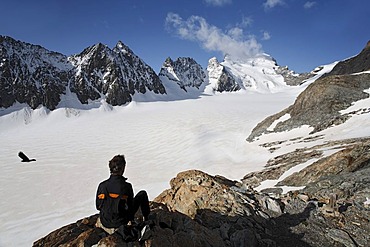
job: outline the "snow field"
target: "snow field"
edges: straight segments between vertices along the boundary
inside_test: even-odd
[[[7,198],[0,201],[1,212],[0,217],[0,246],[29,246],[37,239],[60,227],[97,212],[94,204],[96,189],[99,183],[109,177],[108,161],[116,154],[126,155],[127,165],[125,175],[133,185],[135,193],[142,189],[147,190],[151,200],[169,186],[169,181],[179,172],[190,169],[198,169],[214,175],[219,174],[232,179],[239,179],[249,172],[261,169],[270,154],[263,148],[249,144],[245,140],[254,126],[266,116],[275,113],[293,102],[299,89],[287,92],[273,94],[243,93],[223,94],[210,96],[205,95],[197,99],[165,102],[153,102],[147,103],[133,102],[127,106],[107,108],[104,104],[99,108],[94,107],[89,110],[61,108],[48,113],[43,107],[34,111],[26,108],[9,114],[2,113],[0,120],[0,138],[1,142],[0,157],[0,193]],[[38,161],[30,163],[21,163],[17,154],[20,150]]]

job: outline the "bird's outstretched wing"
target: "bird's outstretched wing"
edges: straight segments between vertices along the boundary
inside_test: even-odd
[[[18,155],[22,160],[22,162],[29,162],[30,160],[23,152],[19,152]]]

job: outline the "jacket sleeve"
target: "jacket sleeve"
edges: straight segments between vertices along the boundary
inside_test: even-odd
[[[96,195],[96,208],[97,210],[101,210],[102,206],[107,195],[105,193],[104,186],[101,184],[99,184]]]

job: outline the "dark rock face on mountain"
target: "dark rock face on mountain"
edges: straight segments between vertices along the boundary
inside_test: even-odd
[[[105,94],[107,103],[114,105],[121,105],[131,101],[131,96],[137,93],[144,93],[151,91],[157,94],[164,94],[166,91],[159,78],[155,73],[152,68],[147,65],[126,46],[122,42],[118,42],[112,50],[103,44],[97,44],[86,49],[80,54],[70,57],[69,60],[77,70],[74,77],[74,85],[71,91],[76,93],[79,99],[82,103],[87,103],[87,99],[97,99]]]
[[[49,51],[39,46],[28,44],[8,37],[0,36],[0,84],[1,88],[0,95],[0,107],[8,107],[17,102],[26,103],[34,109],[41,104],[52,110],[56,108],[60,101],[60,96],[68,91],[76,94],[81,103],[86,104],[90,100],[105,98],[110,105],[121,105],[131,101],[134,94],[139,93],[143,94],[150,91],[156,94],[166,94],[165,89],[160,80],[151,67],[147,65],[120,41],[112,50],[103,44],[98,44],[85,49],[82,53],[70,57],[54,52]]]
[[[317,80],[306,88],[298,97],[294,104],[281,112],[267,118],[258,124],[247,139],[250,142],[260,135],[264,133],[287,131],[304,125],[309,125],[314,128],[313,133],[320,131],[334,125],[341,124],[350,118],[351,114],[341,114],[340,111],[346,109],[354,102],[369,97],[369,94],[363,91],[370,88],[370,73],[363,73],[361,74],[351,74],[326,76]],[[366,54],[365,50],[370,50],[366,47],[363,52],[352,59],[350,63],[344,63],[350,72],[352,68],[356,68],[354,60],[363,65],[362,54]],[[273,130],[268,130],[272,123],[286,114],[290,114],[290,118],[277,124]],[[333,70],[339,65],[342,72],[345,67],[337,63]],[[367,67],[360,67],[364,70],[370,70],[370,63]]]
[[[174,62],[171,58],[167,58],[163,65],[159,74],[160,77],[165,77],[177,84],[179,87],[185,91],[189,88],[194,88],[198,89],[205,84],[206,75],[204,71],[201,66],[194,59],[187,57],[179,57]]]
[[[238,83],[235,79],[233,75],[222,65],[218,62],[218,61],[215,57],[210,59],[208,64],[207,69],[209,76],[210,83],[213,85],[213,90],[217,92],[228,92],[237,91],[241,89],[240,85]]]
[[[26,103],[35,108],[42,104],[50,109],[55,109],[60,100],[60,95],[64,93],[72,75],[72,66],[68,61],[66,56],[55,52],[48,51],[40,46],[24,43],[13,39],[9,37],[0,36],[0,107],[10,107],[14,102]]]
[[[350,74],[362,72],[370,69],[370,42],[369,40],[365,48],[356,56],[340,62],[335,66],[331,72],[324,76]]]
[[[286,66],[280,66],[276,65],[275,72],[276,70],[276,73],[281,75],[284,77],[284,81],[285,81],[287,85],[294,86],[303,84],[305,81],[306,80],[310,78],[315,75],[312,73],[295,73]]]

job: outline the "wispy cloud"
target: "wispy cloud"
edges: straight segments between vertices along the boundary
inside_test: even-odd
[[[303,7],[306,9],[310,9],[311,8],[315,5],[316,5],[316,2],[312,1],[309,1],[305,3]]]
[[[266,1],[263,5],[265,9],[270,9],[275,7],[279,5],[283,5],[285,4],[284,0],[266,0]]]
[[[173,32],[181,38],[187,40],[198,42],[201,46],[203,48],[209,51],[214,51],[221,52],[224,56],[228,55],[237,59],[244,59],[252,57],[262,52],[262,46],[257,41],[254,36],[245,36],[242,28],[236,26],[224,31],[217,27],[209,24],[203,17],[197,16],[192,16],[185,20],[175,13],[168,13],[166,19],[166,25],[170,32]]]
[[[204,0],[207,4],[215,6],[221,6],[232,3],[232,0]]]
[[[236,25],[242,28],[246,28],[251,26],[253,22],[253,19],[250,17],[243,17],[241,22]]]
[[[271,38],[271,37],[270,33],[266,31],[262,31],[262,40],[270,40]]]

